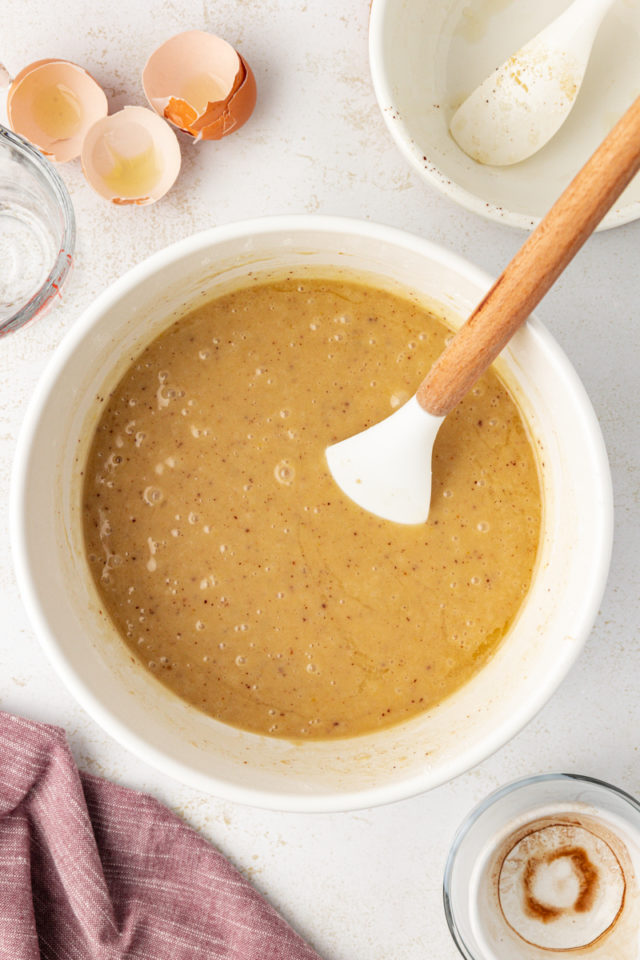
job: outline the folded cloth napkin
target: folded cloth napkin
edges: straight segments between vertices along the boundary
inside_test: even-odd
[[[286,923],[219,852],[153,798],[77,770],[62,729],[0,713],[0,960],[213,960],[318,960],[318,956]]]

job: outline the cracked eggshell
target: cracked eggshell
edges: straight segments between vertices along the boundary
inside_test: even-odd
[[[232,46],[220,37],[203,31],[191,30],[177,35],[169,39],[151,55],[143,71],[142,82],[149,103],[156,111],[184,132],[198,139],[219,139],[240,128],[250,116],[256,103],[256,85],[254,76],[248,64]]]
[[[103,90],[88,72],[76,64],[66,60],[44,59],[33,63],[21,70],[12,82],[7,95],[7,113],[9,125],[13,131],[25,137],[47,157],[61,163],[79,157],[84,138],[89,128],[108,113],[107,99]]]
[[[171,188],[178,174],[181,162],[180,148],[175,134],[164,120],[146,107],[126,106],[123,110],[102,119],[91,127],[84,140],[81,157],[84,174],[91,186],[104,198],[116,204],[124,205],[128,204],[143,205],[157,201]]]

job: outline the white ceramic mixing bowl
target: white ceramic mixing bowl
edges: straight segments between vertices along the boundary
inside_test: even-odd
[[[638,94],[638,50],[640,38],[640,3],[617,0],[600,28],[581,90],[569,118],[546,146],[530,158],[509,167],[483,166],[467,156],[449,134],[449,123],[459,105],[498,66],[568,7],[567,0],[472,0],[373,0],[371,9],[369,53],[372,81],[381,113],[396,144],[422,178],[462,206],[487,218],[529,230],[540,220]],[[597,229],[606,229],[640,217],[640,177],[635,177]]]
[[[611,547],[612,503],[608,465],[599,427],[584,389],[561,350],[541,324],[533,319],[515,336],[499,362],[502,375],[519,398],[538,447],[544,486],[544,529],[540,559],[525,607],[492,660],[462,689],[425,715],[375,734],[330,742],[294,743],[244,732],[216,721],[178,700],[133,659],[104,616],[84,558],[80,507],[81,473],[100,406],[96,399],[110,390],[140,350],[186,310],[258,272],[306,268],[365,272],[412,291],[453,317],[464,318],[487,290],[491,279],[459,257],[416,237],[384,226],[342,219],[304,216],[263,219],[221,227],[192,236],[154,255],[107,289],[75,324],[42,377],[27,414],[16,455],[12,499],[12,535],[16,569],[24,601],[45,652],[79,703],[120,743],[167,774],[218,797],[281,810],[310,811],[348,810],[401,799],[440,784],[481,761],[523,727],[555,690],[586,641],[605,586]]]

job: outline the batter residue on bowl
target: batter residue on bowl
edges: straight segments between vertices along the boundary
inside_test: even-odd
[[[431,516],[425,525],[401,526],[360,511],[335,485],[323,460],[326,446],[383,418],[410,397],[451,333],[444,323],[410,300],[351,280],[294,278],[242,288],[195,310],[147,347],[105,402],[86,468],[83,503],[87,555],[102,603],[135,657],[178,695],[218,719],[255,732],[291,738],[330,738],[356,735],[389,726],[434,706],[478,671],[496,649],[516,615],[530,585],[540,533],[541,495],[535,455],[519,410],[501,380],[491,370],[443,424],[436,443]]]

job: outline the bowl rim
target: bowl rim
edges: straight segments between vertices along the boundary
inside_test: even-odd
[[[607,580],[612,544],[613,522],[613,497],[609,464],[598,420],[583,385],[563,350],[539,320],[531,316],[527,322],[530,334],[552,353],[578,404],[593,461],[599,466],[592,478],[598,493],[596,500],[600,508],[590,519],[598,547],[589,582],[585,583],[585,602],[575,616],[574,643],[565,645],[563,656],[557,658],[537,696],[524,701],[508,720],[461,753],[438,765],[436,777],[432,768],[391,783],[342,792],[316,795],[241,786],[200,771],[155,749],[122,722],[109,705],[105,705],[63,654],[42,610],[28,560],[27,537],[30,510],[25,494],[33,441],[41,415],[67,361],[108,310],[144,280],[161,273],[165,265],[198,252],[210,252],[221,243],[271,233],[340,233],[396,245],[439,261],[478,285],[490,286],[491,277],[459,255],[407,231],[358,219],[308,214],[294,214],[237,221],[193,234],[157,251],[104,289],[67,333],[48,362],[29,403],[19,435],[12,470],[10,497],[10,534],[14,566],[22,599],[39,641],[53,667],[77,701],[111,737],[142,760],[187,785],[222,799],[279,811],[302,812],[339,812],[376,806],[412,797],[446,782],[477,765],[503,746],[537,714],[557,689],[584,646],[596,616]]]
[[[540,223],[542,217],[520,213],[486,200],[452,180],[432,161],[427,157],[425,162],[423,149],[419,151],[400,112],[396,106],[385,62],[384,49],[385,19],[393,15],[394,4],[398,0],[375,0],[370,11],[368,44],[370,73],[377,103],[386,126],[399,150],[421,177],[458,205],[491,221],[530,231]],[[593,232],[600,232],[637,220],[640,216],[640,199],[616,208],[611,208]]]
[[[45,311],[56,297],[61,296],[61,289],[72,267],[76,238],[76,226],[75,215],[70,195],[64,182],[52,163],[35,147],[23,137],[0,124],[0,144],[4,141],[25,158],[36,171],[38,177],[54,195],[61,213],[62,223],[62,232],[59,250],[47,276],[36,293],[10,317],[0,323],[0,337],[21,327]]]

